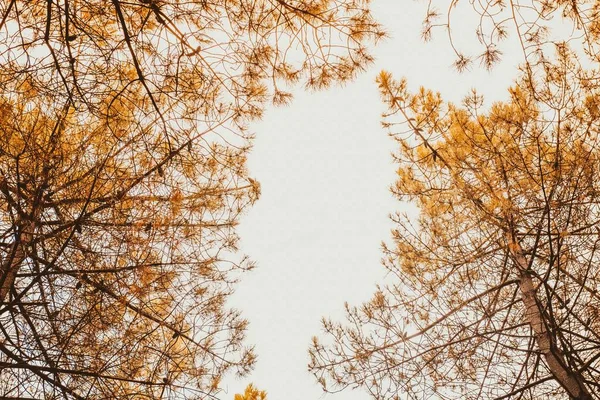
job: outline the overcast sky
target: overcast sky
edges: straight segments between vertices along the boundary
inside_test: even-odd
[[[515,77],[519,53],[505,52],[505,61],[490,73],[477,67],[460,75],[451,68],[454,59],[443,31],[438,31],[437,40],[426,44],[421,41],[420,34],[426,3],[407,0],[374,0],[373,13],[392,36],[373,49],[377,62],[354,82],[322,92],[310,93],[295,89],[295,99],[289,107],[268,109],[262,121],[251,125],[257,137],[249,161],[250,173],[262,184],[262,196],[243,219],[239,231],[242,238],[241,251],[257,262],[258,268],[243,277],[231,304],[240,309],[249,321],[248,342],[256,345],[258,362],[253,374],[241,380],[230,378],[223,383],[228,392],[219,396],[224,400],[231,399],[250,382],[267,391],[269,400],[366,400],[370,397],[361,389],[326,396],[307,371],[308,357],[307,351],[311,337],[320,333],[320,318],[324,316],[342,319],[344,300],[356,305],[369,299],[377,284],[385,284],[385,271],[380,264],[382,240],[388,241],[392,225],[387,215],[403,208],[388,192],[397,168],[392,162],[390,154],[394,149],[393,142],[380,126],[381,114],[385,110],[379,98],[375,78],[380,70],[386,69],[398,77],[407,76],[410,88],[415,89],[422,85],[440,91],[445,99],[459,102],[474,86],[485,96],[487,105],[496,100],[507,99],[507,89]],[[474,38],[474,28],[458,21],[465,30],[464,43],[467,47]]]

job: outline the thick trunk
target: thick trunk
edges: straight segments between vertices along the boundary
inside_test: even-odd
[[[19,236],[15,241],[7,259],[3,261],[1,267],[2,269],[0,277],[0,303],[5,302],[8,295],[12,287],[13,287],[16,276],[21,266],[27,255],[26,247],[30,245],[32,241],[35,225],[33,220],[21,225],[21,231],[19,232]]]
[[[528,271],[528,263],[519,244],[512,242],[511,244],[512,256],[519,269],[520,279],[519,285],[525,310],[525,316],[535,336],[535,340],[540,352],[543,356],[550,371],[554,378],[565,390],[571,398],[579,400],[590,400],[593,398],[584,383],[584,379],[578,371],[571,369],[565,361],[563,353],[556,345],[556,339],[548,329],[545,323],[539,302],[536,296],[536,288]]]

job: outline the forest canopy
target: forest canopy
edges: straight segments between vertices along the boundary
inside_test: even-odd
[[[259,197],[260,186],[246,171],[246,157],[252,142],[246,124],[261,115],[268,101],[284,105],[291,99],[290,86],[297,82],[316,89],[350,79],[372,61],[365,47],[384,35],[363,0],[308,2],[264,1],[137,1],[57,0],[37,1],[8,0],[0,4],[0,187],[2,224],[0,298],[0,397],[49,399],[214,398],[221,390],[221,379],[230,371],[244,376],[253,366],[256,358],[251,346],[244,341],[247,321],[226,303],[241,273],[254,265],[237,251],[236,227],[240,215]]]
[[[415,398],[474,399],[600,398],[600,352],[598,244],[600,229],[598,175],[599,105],[597,6],[582,2],[495,2],[471,3],[478,20],[477,36],[484,49],[477,57],[484,68],[492,69],[501,59],[500,43],[510,34],[516,36],[523,56],[518,76],[505,101],[487,104],[475,88],[459,105],[445,101],[439,93],[425,88],[410,90],[407,81],[384,71],[376,78],[386,110],[383,123],[396,144],[397,180],[390,190],[401,201],[418,205],[418,218],[400,212],[393,215],[392,243],[383,245],[383,264],[390,276],[369,301],[359,306],[346,305],[346,322],[323,319],[323,335],[312,340],[309,369],[328,393],[361,386],[376,400]],[[445,29],[457,57],[455,67],[467,74],[473,60],[455,47],[452,12],[456,2],[444,2],[447,12],[444,17],[430,1],[424,22],[424,36],[427,40],[436,27]],[[570,29],[566,30],[555,22],[559,17]]]

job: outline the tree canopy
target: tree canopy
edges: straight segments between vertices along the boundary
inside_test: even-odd
[[[134,121],[125,109],[110,122],[84,123],[68,106],[57,116],[37,92],[30,98],[2,99],[1,145],[0,167],[3,173],[0,190],[5,203],[1,212],[3,224],[3,267],[0,318],[2,328],[0,389],[4,395],[48,393],[63,398],[120,398],[130,396],[160,397],[180,387],[194,388],[210,394],[216,390],[221,374],[232,368],[245,373],[255,360],[252,351],[242,346],[246,323],[235,310],[225,309],[224,299],[232,291],[233,271],[252,267],[246,260],[231,257],[237,239],[233,228],[241,211],[258,197],[259,186],[248,178],[244,167],[244,150],[214,143],[207,148],[197,143],[203,132],[193,133],[177,148],[169,151],[161,135],[155,132],[130,129]],[[123,135],[114,135],[109,128],[122,125]]]
[[[0,76],[0,88],[7,94],[29,84],[52,96],[60,107],[67,102],[77,110],[103,117],[102,101],[119,101],[143,114],[143,119],[151,122],[162,131],[166,141],[177,141],[177,134],[184,129],[204,129],[212,123],[230,118],[240,123],[244,118],[260,116],[265,100],[271,98],[276,104],[286,103],[291,95],[285,89],[285,84],[302,80],[309,87],[320,88],[352,77],[373,59],[365,50],[366,42],[383,36],[381,29],[372,18],[365,0],[324,0],[307,2],[265,1],[227,1],[223,2],[142,0],[133,2],[88,0],[70,0],[37,2],[10,0],[0,5],[0,39],[4,45],[0,49],[0,63],[4,66]]]
[[[384,35],[363,1],[228,1],[220,3],[142,0],[138,2],[81,0],[35,2],[14,0],[0,3],[0,186],[2,227],[0,293],[0,396],[54,399],[175,398],[213,398],[220,390],[220,381],[227,372],[248,373],[256,359],[252,349],[244,341],[246,321],[226,303],[240,274],[253,264],[236,253],[238,217],[260,194],[259,184],[247,175],[245,163],[251,137],[245,132],[247,121],[260,116],[267,100],[284,105],[290,98],[286,85],[299,81],[314,89],[350,79],[371,61],[364,45]]]
[[[384,265],[391,275],[385,286],[380,286],[371,300],[359,307],[346,306],[347,320],[342,323],[324,319],[324,337],[312,340],[309,368],[327,392],[358,386],[366,388],[374,399],[426,398],[475,399],[600,398],[600,336],[598,248],[600,229],[598,173],[599,165],[600,91],[594,70],[585,70],[566,43],[558,43],[553,58],[543,56],[536,65],[526,64],[520,77],[509,91],[509,99],[484,108],[483,98],[475,91],[459,105],[445,102],[439,94],[423,88],[412,94],[405,80],[395,80],[387,71],[380,74],[377,81],[388,110],[384,123],[397,143],[398,179],[392,190],[399,200],[412,202],[420,208],[417,219],[406,214],[394,214],[393,244],[384,246]]]

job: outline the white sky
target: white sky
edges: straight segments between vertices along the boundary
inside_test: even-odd
[[[424,44],[420,39],[421,23],[427,3],[410,1],[374,0],[373,13],[392,36],[374,49],[376,63],[353,83],[322,92],[308,93],[296,88],[294,100],[290,107],[268,109],[263,120],[251,126],[257,137],[249,162],[250,174],[262,184],[262,196],[243,219],[239,231],[242,238],[240,249],[258,263],[258,268],[243,277],[231,302],[249,320],[248,343],[257,345],[258,362],[253,374],[241,380],[231,377],[223,383],[227,391],[219,397],[229,400],[251,382],[268,393],[268,400],[313,400],[322,399],[366,400],[370,397],[362,389],[326,396],[307,370],[308,358],[307,350],[312,336],[321,334],[320,320],[323,315],[343,319],[343,301],[356,305],[369,299],[377,283],[385,284],[385,271],[380,264],[382,240],[388,241],[392,225],[386,215],[402,208],[392,197],[388,188],[394,181],[395,166],[390,159],[395,143],[380,126],[381,114],[385,109],[379,98],[375,77],[382,68],[390,71],[398,78],[405,76],[413,90],[422,85],[440,91],[445,99],[459,102],[474,86],[485,96],[488,106],[493,101],[507,98],[507,89],[516,75],[515,65],[520,54],[505,55],[505,61],[489,73],[476,67],[461,76],[450,67],[454,60],[443,31],[438,30],[433,42]],[[469,27],[464,38],[475,39],[474,27]],[[507,43],[506,48],[516,48]]]

